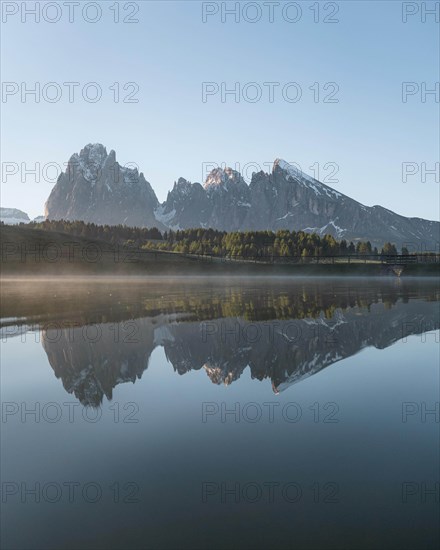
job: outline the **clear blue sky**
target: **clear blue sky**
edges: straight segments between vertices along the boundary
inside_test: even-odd
[[[35,102],[31,96],[23,104],[17,93],[2,103],[2,162],[25,163],[28,168],[37,162],[62,164],[89,142],[100,142],[116,152],[119,163],[136,162],[162,201],[175,180],[181,176],[193,181],[202,181],[203,163],[225,163],[233,167],[253,162],[264,168],[277,157],[298,163],[306,173],[315,162],[321,166],[320,180],[331,170],[324,170],[325,163],[337,163],[339,170],[329,185],[367,205],[380,204],[404,215],[439,219],[439,185],[431,174],[423,184],[419,173],[402,182],[402,162],[424,163],[431,170],[439,156],[439,102],[430,94],[423,103],[419,92],[402,103],[402,82],[425,82],[430,89],[439,78],[439,26],[429,14],[423,24],[420,12],[403,23],[401,1],[338,2],[338,13],[332,16],[327,2],[320,2],[320,18],[339,19],[339,23],[314,22],[313,2],[299,2],[303,13],[295,24],[283,19],[281,8],[285,2],[274,8],[274,22],[270,23],[267,8],[262,5],[262,17],[256,24],[245,21],[255,15],[251,8],[237,24],[231,15],[222,24],[220,11],[202,23],[202,2],[185,1],[137,2],[139,24],[114,23],[113,2],[100,2],[103,17],[96,23],[86,23],[78,7],[72,24],[68,22],[67,8],[62,5],[61,20],[55,23],[20,20],[21,13],[10,16],[2,26],[2,80],[19,84],[78,82],[73,103],[69,103],[65,86],[59,103]],[[22,184],[20,174],[2,179],[1,206],[19,208],[34,216],[43,213],[43,205],[53,185],[49,180],[36,183],[32,175]],[[228,88],[238,83],[258,82],[264,92],[260,101],[252,103],[242,99],[236,104],[230,95],[223,104],[218,93],[202,102],[202,82],[226,83]],[[338,103],[315,103],[309,86],[316,82],[321,86],[330,81],[339,84]],[[122,87],[127,81],[139,84],[138,103],[115,103],[109,86],[116,82]],[[90,104],[80,96],[83,85],[94,80],[102,89],[102,100]],[[294,104],[284,100],[280,89],[288,82],[297,82],[302,88],[302,98]],[[269,102],[266,82],[279,82],[273,102]],[[119,2],[121,18],[130,12],[125,2]],[[286,16],[295,18],[293,9]],[[86,15],[95,17],[92,8]],[[45,14],[54,19],[54,11]]]

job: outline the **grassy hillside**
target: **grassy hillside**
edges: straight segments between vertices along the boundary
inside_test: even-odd
[[[368,276],[393,275],[391,267],[375,263],[358,263],[282,264],[263,263],[243,260],[226,260],[222,258],[202,257],[195,255],[135,248],[112,244],[106,241],[75,236],[67,233],[34,229],[24,226],[11,226],[1,225],[0,230],[1,254],[1,272],[3,276],[12,275],[106,275],[110,274],[121,275],[161,274],[174,275],[221,275],[225,274],[244,275],[293,275],[297,276],[320,275],[332,276],[347,275]],[[439,264],[415,264],[404,267],[402,276],[415,275],[439,275]]]
[[[180,255],[165,252],[145,251],[139,254],[129,248],[116,245],[100,240],[94,240],[65,233],[28,228],[24,226],[2,226],[0,230],[1,254],[1,270],[3,274],[55,274],[59,275],[72,274],[138,274],[146,272],[178,271],[182,267],[189,267],[198,262]]]

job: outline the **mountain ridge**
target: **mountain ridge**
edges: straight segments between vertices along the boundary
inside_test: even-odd
[[[280,158],[275,159],[271,174],[262,171],[253,173],[249,186],[239,172],[228,167],[212,169],[203,184],[178,177],[164,202],[160,203],[151,185],[137,168],[121,167],[112,149],[109,154],[102,144],[89,144],[79,153],[71,156],[66,171],[60,175],[46,203],[45,212],[48,219],[80,220],[102,224],[116,225],[121,224],[148,227],[156,226],[160,230],[172,229],[209,228],[228,231],[283,230],[314,232],[320,235],[329,234],[338,239],[356,242],[369,240],[373,246],[381,247],[386,241],[415,250],[438,250],[440,238],[440,222],[414,217],[405,217],[379,205],[367,206],[311,177]]]

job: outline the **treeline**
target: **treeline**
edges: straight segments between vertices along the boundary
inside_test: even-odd
[[[62,232],[94,240],[102,240],[110,243],[139,248],[169,251],[190,254],[243,258],[274,257],[349,256],[385,256],[399,255],[395,245],[388,242],[379,250],[368,241],[353,243],[343,239],[339,241],[330,235],[320,236],[316,234],[299,231],[280,230],[276,232],[268,231],[229,232],[203,228],[161,232],[156,228],[129,227],[124,225],[99,225],[82,221],[47,220],[43,222],[32,222],[25,225],[28,227],[47,231]],[[402,256],[410,253],[404,246],[401,251]]]
[[[308,233],[301,231],[280,230],[276,232],[267,231],[228,232],[211,229],[190,229],[186,230],[168,231],[164,233],[162,242],[146,245],[147,248],[155,248],[182,253],[228,257],[247,258],[270,257],[292,257],[364,255],[398,255],[396,246],[386,242],[380,252],[368,241],[355,243],[344,240],[338,241],[331,235],[320,236],[314,233]],[[407,250],[403,249],[402,254],[408,254]]]
[[[49,231],[66,233],[94,240],[102,240],[114,244],[125,244],[140,247],[150,240],[162,240],[162,233],[156,228],[147,228],[131,227],[123,225],[98,225],[94,223],[87,223],[83,221],[47,220],[43,222],[33,222],[26,224],[26,227]]]

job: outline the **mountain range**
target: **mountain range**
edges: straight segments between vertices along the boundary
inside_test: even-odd
[[[401,216],[381,206],[366,206],[320,182],[280,159],[275,159],[271,173],[259,172],[253,174],[249,186],[244,180],[241,174],[231,168],[217,168],[211,171],[203,185],[180,177],[168,193],[166,201],[160,204],[151,185],[137,168],[122,167],[116,160],[116,153],[100,144],[88,144],[80,152],[71,156],[65,172],[61,173],[45,205],[45,216],[49,219],[79,220],[110,225],[121,224],[144,227],[155,226],[162,231],[168,229],[209,228],[230,231],[267,230],[300,230],[321,235],[330,234],[336,238],[355,242],[369,240],[373,246],[381,247],[386,242],[391,242],[400,247],[405,246],[410,250],[438,250],[440,238],[440,222]]]
[[[8,208],[0,207],[0,221],[8,225],[16,225],[22,223],[28,223],[31,221],[27,213],[15,208]],[[45,217],[43,216],[39,216],[32,220],[34,222],[39,222],[44,221]]]

